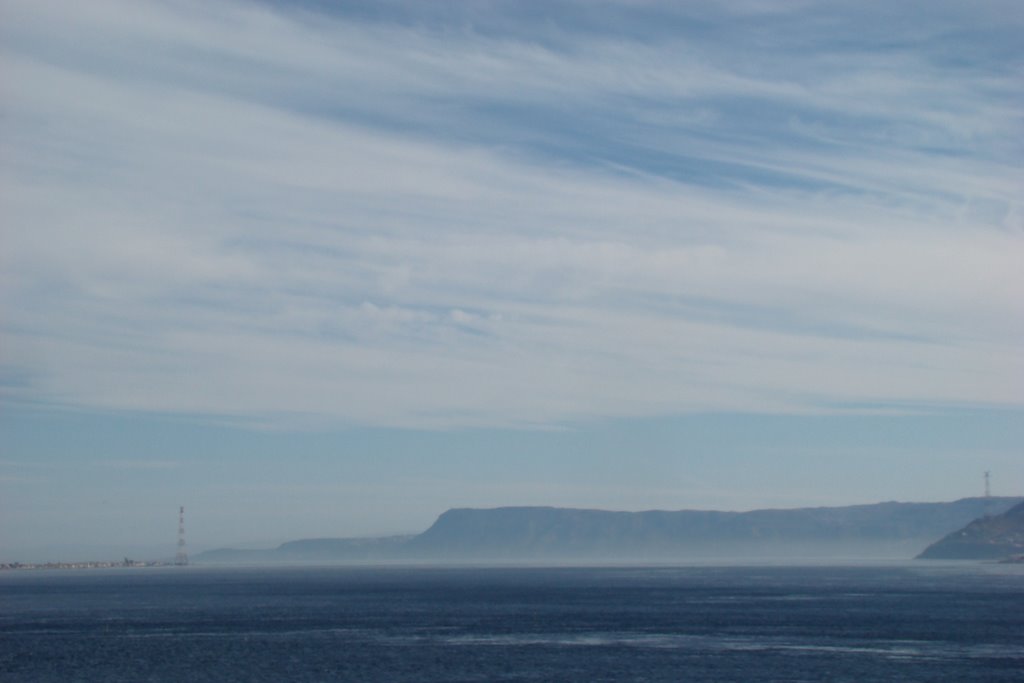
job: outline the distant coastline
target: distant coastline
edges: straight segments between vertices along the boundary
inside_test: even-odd
[[[7,563],[0,563],[0,571],[56,570],[77,570],[123,568],[160,567],[174,566],[172,562],[164,561],[140,561],[127,559],[120,561],[90,561],[70,562],[58,561],[54,562],[28,563],[15,562]]]
[[[742,512],[695,510],[629,512],[549,507],[511,507],[484,509],[449,509],[421,534],[370,538],[321,538],[290,541],[269,549],[224,548],[197,553],[190,561],[199,565],[346,564],[426,562],[646,563],[650,562],[755,560],[910,559],[965,526],[989,523],[1024,500],[1019,497],[978,497],[938,503],[887,502],[856,506],[757,510]],[[177,566],[170,560],[133,560],[127,557],[120,561],[0,562],[0,571],[109,569]],[[1000,559],[1012,553],[1008,552],[984,559]]]
[[[191,559],[200,564],[254,564],[420,562],[646,563],[650,562],[812,559],[911,559],[936,540],[978,518],[1002,512],[1023,500],[1018,497],[978,498],[936,503],[887,502],[855,506],[756,510],[745,512],[693,510],[630,512],[547,507],[456,508],[446,511],[426,530],[418,535],[355,539],[325,538],[290,541],[270,550],[224,548],[200,553]]]

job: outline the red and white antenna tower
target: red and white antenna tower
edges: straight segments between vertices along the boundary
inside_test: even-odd
[[[177,550],[174,562],[175,566],[188,566],[188,556],[186,548],[185,539],[184,514],[184,506],[179,507],[179,520],[178,533]]]

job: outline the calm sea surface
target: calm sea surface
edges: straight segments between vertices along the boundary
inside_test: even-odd
[[[0,680],[47,681],[736,681],[1024,681],[1024,566],[907,564],[881,567],[512,568],[336,568],[224,569],[188,568],[7,572],[0,574]]]

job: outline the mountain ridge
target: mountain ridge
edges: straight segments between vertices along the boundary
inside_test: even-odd
[[[1003,512],[1024,499],[1007,497],[999,498],[966,498],[951,502],[913,503],[893,501],[849,506],[751,510],[746,512],[706,510],[651,510],[635,512],[543,506],[518,506],[487,508],[452,508],[441,514],[429,528],[417,535],[350,539],[300,539],[266,550],[221,549],[202,553],[193,558],[197,562],[278,562],[475,561],[598,561],[631,562],[746,558],[751,559],[821,558],[826,557],[911,559],[929,544],[983,515]]]

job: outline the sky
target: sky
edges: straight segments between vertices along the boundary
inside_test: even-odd
[[[1024,5],[1014,0],[899,2],[760,0],[680,3],[636,0],[295,2],[159,0],[0,0],[0,561],[174,554],[178,505],[185,505],[189,548],[268,546],[290,539],[418,532],[451,506],[547,505],[615,509],[745,509],[953,499],[982,494],[986,469],[996,495],[1024,495]]]

